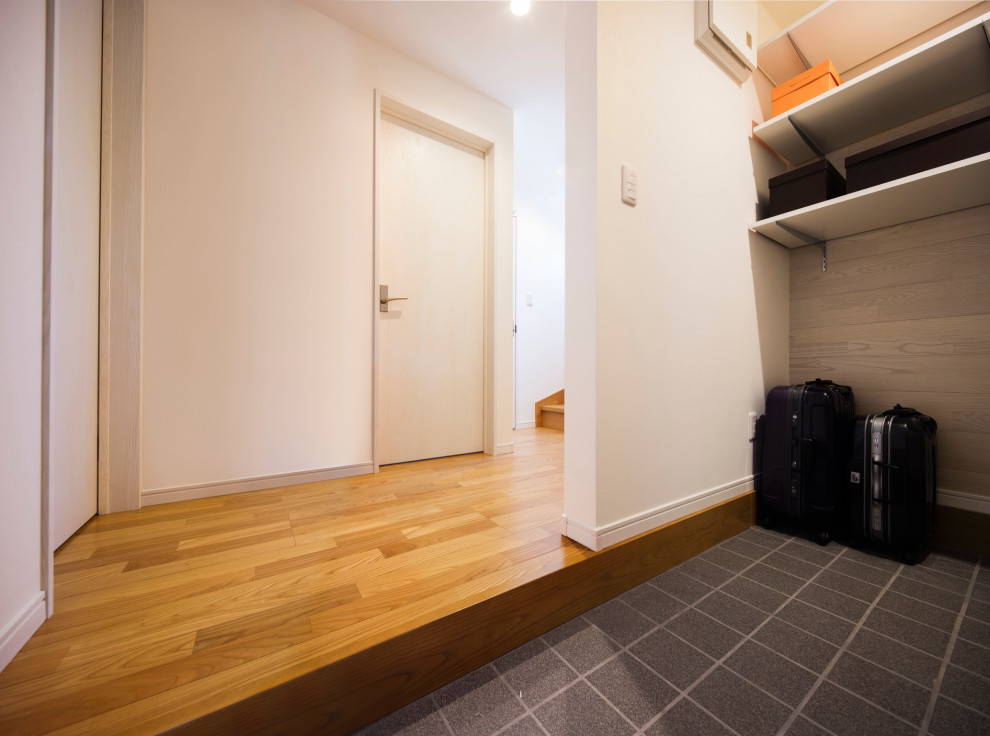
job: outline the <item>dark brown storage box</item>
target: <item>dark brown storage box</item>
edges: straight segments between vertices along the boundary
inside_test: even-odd
[[[845,183],[839,173],[827,160],[823,159],[770,179],[769,184],[769,213],[771,217],[845,194]]]
[[[990,107],[968,114],[873,148],[846,159],[846,185],[848,193],[858,191],[990,151]]]

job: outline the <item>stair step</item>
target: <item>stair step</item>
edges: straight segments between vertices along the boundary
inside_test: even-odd
[[[561,413],[565,412],[564,404],[560,404],[556,405],[544,405],[541,407],[542,411],[548,412]]]

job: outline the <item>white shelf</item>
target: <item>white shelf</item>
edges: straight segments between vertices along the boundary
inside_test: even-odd
[[[883,131],[990,91],[990,15],[989,13],[876,68],[867,73],[756,127],[754,133],[792,164],[797,165],[816,157],[816,151],[806,143],[795,127],[800,128],[822,152],[833,151]]]
[[[756,222],[750,229],[764,235],[789,248],[801,247],[816,242],[823,242],[862,232],[990,203],[990,152],[927,171]],[[794,233],[805,234],[806,239]]]

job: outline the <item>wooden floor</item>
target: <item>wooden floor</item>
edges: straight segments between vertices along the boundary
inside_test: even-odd
[[[741,506],[740,520],[717,526],[709,541],[691,540],[660,553],[641,544],[623,547],[630,570],[604,567],[609,560],[561,537],[563,433],[534,429],[516,432],[516,453],[497,457],[470,455],[383,468],[379,474],[174,504],[94,518],[58,551],[55,558],[55,612],[0,675],[0,734],[231,733],[347,733],[459,675],[615,593],[737,531],[753,508]],[[590,586],[579,564],[596,560],[601,584]],[[571,594],[564,604],[554,600],[549,588]]]

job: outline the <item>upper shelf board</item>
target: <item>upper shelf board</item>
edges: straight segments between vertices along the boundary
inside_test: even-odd
[[[759,221],[749,228],[789,248],[837,239],[845,236],[990,203],[990,152],[927,171]],[[806,235],[805,239],[794,233]]]
[[[842,75],[869,60],[977,5],[976,0],[941,0],[937,2],[917,2],[913,0],[858,0],[854,2],[832,0],[822,5],[760,46],[757,53],[759,65],[775,84],[780,84],[805,71],[802,55],[811,67],[830,59]]]
[[[753,129],[755,134],[794,166],[819,155],[796,130],[795,123],[822,152],[828,153],[891,128],[990,91],[990,15],[989,13],[876,68],[826,93],[765,122]]]

